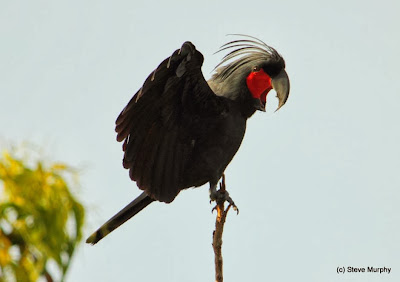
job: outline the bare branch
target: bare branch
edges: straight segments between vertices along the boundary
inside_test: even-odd
[[[217,202],[216,211],[217,209],[216,227],[213,233],[213,241],[212,245],[214,250],[215,258],[215,282],[223,282],[223,261],[221,248],[222,246],[222,236],[226,217],[231,206],[229,203],[225,211],[224,201],[219,201],[221,202]],[[225,177],[223,174],[220,186],[220,192],[224,193],[226,192],[225,181]]]

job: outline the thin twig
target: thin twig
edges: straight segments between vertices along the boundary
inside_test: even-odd
[[[223,282],[223,261],[221,248],[222,246],[222,236],[226,217],[231,206],[229,203],[225,211],[224,205],[224,201],[219,201],[221,202],[217,202],[216,211],[217,209],[216,227],[213,233],[213,241],[212,245],[214,250],[215,258],[215,282]],[[220,192],[224,193],[226,191],[225,182],[225,177],[223,174],[222,179],[220,186]]]

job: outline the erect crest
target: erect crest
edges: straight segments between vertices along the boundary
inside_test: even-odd
[[[221,66],[225,66],[220,69],[220,72],[215,74],[215,76],[223,80],[230,76],[234,72],[241,67],[251,62],[254,64],[261,63],[267,61],[273,61],[277,62],[283,59],[275,49],[269,46],[264,42],[257,38],[252,36],[240,34],[229,34],[231,35],[245,37],[245,39],[242,39],[231,41],[221,46],[219,50],[216,53],[227,50],[232,50],[223,57],[221,61],[214,69],[214,70]]]

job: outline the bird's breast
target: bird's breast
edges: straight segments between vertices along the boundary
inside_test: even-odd
[[[238,150],[244,136],[246,125],[246,120],[238,114],[227,113],[216,120],[203,121],[203,134],[196,139],[192,141],[193,149],[191,158],[185,170],[184,177],[185,188],[195,186],[199,186],[209,182],[214,182],[218,181],[225,169],[232,159]]]

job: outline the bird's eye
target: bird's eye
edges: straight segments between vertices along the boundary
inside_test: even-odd
[[[260,69],[260,67],[258,66],[254,66],[252,71],[255,72],[259,71]]]

